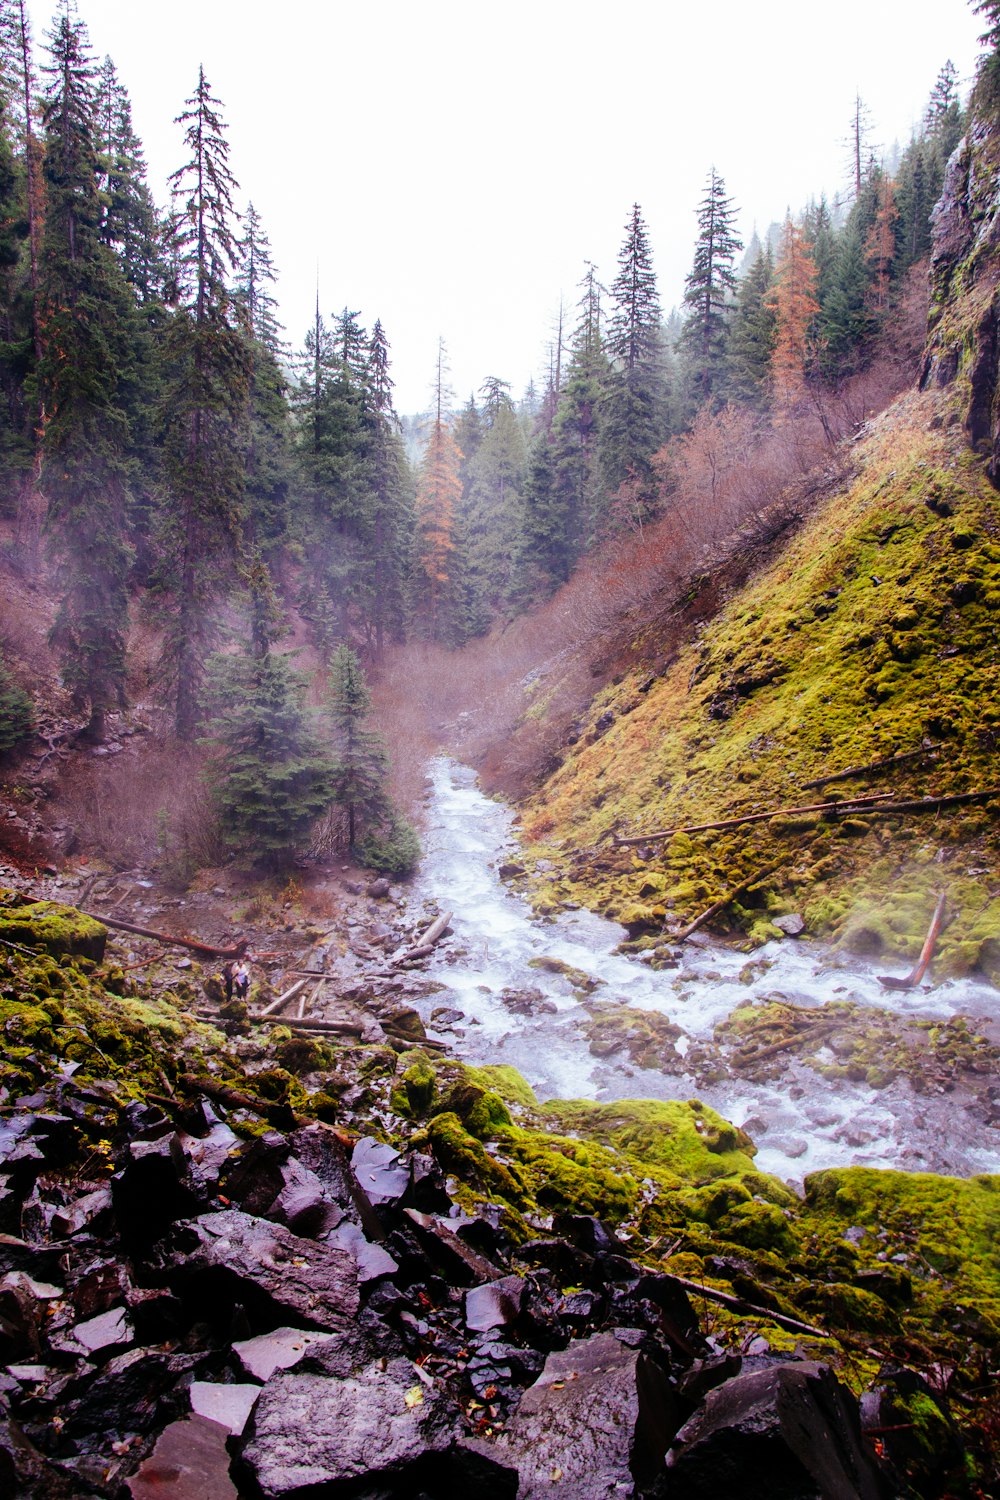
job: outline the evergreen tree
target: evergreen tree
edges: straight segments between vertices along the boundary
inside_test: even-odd
[[[196,91],[175,123],[182,124],[189,159],[170,177],[175,202],[170,231],[176,309],[168,325],[165,342],[165,456],[171,503],[166,519],[166,564],[163,579],[172,603],[166,660],[174,677],[176,733],[181,740],[193,737],[199,716],[199,692],[215,606],[226,591],[240,557],[243,518],[245,430],[251,358],[241,318],[228,289],[228,273],[238,261],[233,200],[236,184],[228,166],[228,145],[218,103],[201,68]]]
[[[31,364],[32,348],[30,317],[26,317],[18,273],[28,226],[21,179],[8,136],[5,109],[0,97],[0,409],[6,417],[0,421],[0,491],[15,492],[19,477],[28,470],[32,457],[31,425],[27,413],[24,385]]]
[[[142,145],[133,127],[130,98],[119,82],[111,58],[106,58],[101,72],[98,115],[99,137],[98,144],[101,167],[101,189],[105,205],[102,233],[102,241],[116,252],[123,274],[141,303],[160,301],[166,272],[160,240],[160,228],[155,205],[146,180],[146,167]]]
[[[739,284],[729,337],[726,391],[737,400],[759,404],[767,396],[775,335],[775,309],[769,298],[774,273],[773,260],[770,249],[758,246],[757,254]]]
[[[320,739],[314,716],[305,707],[306,682],[293,671],[288,658],[259,648],[259,642],[252,651],[235,656],[217,656],[210,659],[207,684],[210,715],[206,726],[213,749],[208,774],[224,837],[248,859],[273,864],[282,864],[300,847],[312,824],[329,807],[334,795],[334,767]]]
[[[626,227],[626,237],[619,255],[619,271],[611,290],[612,309],[606,328],[605,348],[612,364],[603,392],[600,413],[600,462],[605,491],[609,498],[630,474],[642,481],[650,478],[649,459],[658,446],[660,433],[659,407],[663,392],[659,360],[660,309],[647,232],[637,203]]]
[[[84,26],[66,8],[51,33],[44,122],[46,135],[44,166],[47,203],[39,299],[42,352],[37,379],[45,418],[40,481],[47,500],[51,544],[58,560],[62,596],[53,632],[66,680],[80,709],[90,709],[89,732],[95,739],[103,735],[105,712],[124,699],[129,552],[124,526],[127,491],[126,454],[129,436],[122,395],[131,346],[130,298],[114,257],[101,240],[102,211],[95,144],[95,71]]]
[[[418,470],[416,491],[417,557],[414,580],[416,613],[424,632],[436,641],[451,638],[455,626],[453,581],[456,519],[462,496],[461,466],[462,454],[450,430],[446,408],[445,363],[444,344],[440,341],[435,386],[434,412],[426,449]]]
[[[681,343],[687,356],[687,378],[690,406],[695,410],[711,400],[721,384],[726,358],[727,325],[737,284],[735,257],[744,246],[734,230],[736,211],[726,195],[724,181],[712,167],[705,195],[697,214],[699,230],[692,270],[686,278],[684,300],[688,313]]]
[[[255,544],[270,553],[284,537],[288,518],[288,497],[291,485],[291,441],[286,380],[279,363],[283,348],[276,300],[269,289],[277,279],[269,242],[253,203],[248,206],[239,252],[235,291],[236,304],[243,316],[249,338],[249,377],[245,493],[247,529]]]
[[[372,501],[368,558],[369,596],[366,618],[376,660],[381,659],[387,635],[402,639],[405,621],[405,588],[411,565],[414,524],[410,478],[392,398],[393,382],[390,375],[389,344],[380,320],[375,321],[368,350],[366,385],[367,397],[366,417],[370,432],[369,453],[369,479]]]
[[[4,94],[3,111],[9,123],[12,145],[23,166],[25,181],[24,199],[28,229],[29,256],[28,281],[32,342],[36,358],[40,352],[37,312],[37,301],[43,217],[44,217],[41,165],[42,151],[36,128],[36,90],[30,21],[25,0],[0,0],[0,89]]]
[[[871,275],[864,244],[855,223],[849,221],[839,237],[829,291],[819,319],[819,330],[822,341],[821,365],[825,373],[836,378],[851,374],[862,365],[874,325],[869,302]]]
[[[334,797],[346,813],[349,848],[354,849],[364,830],[372,825],[379,826],[390,817],[390,803],[387,792],[388,754],[383,738],[366,727],[372,708],[371,696],[359,658],[352,648],[342,643],[331,658],[331,688],[329,708],[335,734],[335,755],[332,778]]]
[[[485,433],[469,468],[470,480],[468,494],[463,505],[463,523],[467,546],[466,556],[473,588],[489,611],[498,612],[509,602],[516,561],[520,548],[520,515],[521,495],[527,459],[527,449],[523,428],[510,396],[509,384],[491,376],[482,387]]]
[[[4,754],[18,744],[32,732],[34,725],[34,711],[32,701],[9,673],[3,658],[0,653],[0,755]]]
[[[407,875],[418,862],[420,850],[415,831],[394,805],[387,789],[388,759],[383,737],[366,727],[371,710],[371,697],[358,656],[350,647],[341,644],[332,658],[330,711],[336,740],[333,782],[335,797],[347,814],[348,844],[363,864],[396,875]]]

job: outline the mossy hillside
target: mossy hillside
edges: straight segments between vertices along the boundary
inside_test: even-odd
[[[995,690],[1000,632],[1000,552],[995,497],[976,458],[941,418],[941,397],[912,395],[885,413],[859,451],[858,478],[820,504],[793,538],[649,687],[647,662],[630,670],[595,699],[583,737],[522,812],[529,856],[551,861],[555,869],[535,879],[536,896],[550,907],[567,901],[590,905],[640,931],[687,920],[757,869],[780,866],[729,908],[728,917],[759,940],[776,934],[771,917],[801,910],[810,929],[904,959],[917,954],[939,886],[947,884],[952,920],[939,944],[942,972],[998,963],[988,946],[1000,927],[1000,820],[995,803],[950,808],[933,817],[794,815],[627,849],[613,848],[610,833],[632,835],[884,790],[897,800],[978,790],[1000,784],[1000,703]],[[804,782],[920,747],[927,740],[942,750],[896,767],[890,775],[807,790]],[[636,642],[653,659],[656,640]]]

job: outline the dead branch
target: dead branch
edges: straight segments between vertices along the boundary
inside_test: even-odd
[[[812,1041],[818,1039],[820,1035],[833,1031],[842,1023],[838,1021],[825,1021],[801,1028],[789,1035],[785,1035],[781,1039],[751,1053],[734,1058],[740,1067],[749,1066],[763,1060],[805,1040]]]
[[[847,811],[873,803],[882,803],[892,793],[880,793],[864,798],[831,800],[815,804],[777,807],[765,811],[742,815],[728,819],[696,825],[679,826],[640,835],[624,837],[614,836],[616,846],[636,846],[644,843],[665,841],[678,833],[688,834],[709,831],[719,831],[759,821],[767,821],[776,816],[828,812],[832,810]]]
[[[777,808],[725,820],[697,825],[678,826],[664,830],[624,838],[616,836],[616,845],[632,846],[653,842],[662,842],[678,833],[686,834],[723,830],[784,815],[795,815],[815,812],[835,816],[858,816],[868,814],[916,814],[934,812],[944,807],[962,805],[991,800],[1000,797],[1000,786],[972,792],[928,797],[897,802],[888,801],[892,793],[881,793],[859,798],[845,798],[816,804]]]
[[[700,928],[731,903],[734,899],[754,885],[774,874],[782,867],[783,861],[753,873],[727,892],[711,906],[700,914],[686,927],[679,932],[668,934],[672,942],[682,942]]]
[[[883,987],[895,991],[904,991],[915,987],[921,982],[933,956],[942,926],[946,902],[946,892],[940,891],[925,940],[916,964],[908,976],[902,979],[879,975],[879,981]]]
[[[431,923],[412,945],[392,958],[392,964],[403,964],[429,956],[440,939],[444,935],[453,913],[449,911],[442,914]]]
[[[297,981],[288,989],[267,1005],[263,1009],[255,1019],[261,1019],[279,1013],[284,1006],[306,989],[309,981],[306,977]]]
[[[743,1299],[667,1271],[666,1275],[674,1282],[689,1291],[746,1315],[758,1317],[794,1332],[830,1340],[832,1335],[821,1329],[773,1310],[754,1304]]]
[[[939,744],[928,744],[917,750],[901,753],[856,767],[823,776],[814,780],[800,784],[803,790],[818,789],[826,785],[841,781],[878,774],[902,764],[933,754],[943,747]]]
[[[224,959],[237,959],[243,956],[247,947],[245,939],[234,947],[227,948],[209,944],[187,937],[144,928],[100,913],[87,911],[79,908],[82,916],[86,916],[108,927],[151,939],[167,946],[180,946],[208,957],[218,957]]]

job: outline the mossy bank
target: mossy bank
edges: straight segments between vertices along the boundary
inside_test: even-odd
[[[718,920],[757,942],[781,935],[773,918],[801,913],[807,931],[872,955],[917,956],[940,888],[948,892],[948,922],[939,945],[939,971],[1000,977],[1000,826],[998,797],[893,813],[891,804],[995,791],[1000,785],[1000,702],[996,694],[1000,624],[1000,523],[982,462],[966,445],[950,393],[904,397],[872,424],[851,455],[852,475],[828,495],[660,675],[649,676],[658,647],[655,630],[631,643],[636,663],[596,697],[577,741],[523,810],[523,835],[536,870],[531,892],[542,910],[573,902],[590,906],[625,924],[634,935],[670,933],[758,871],[761,877],[729,904]],[[908,757],[854,778],[817,786],[826,777],[903,755]],[[757,820],[729,828],[663,833],[753,815]],[[890,809],[851,807],[851,799],[880,795]],[[846,809],[786,811],[836,801]],[[613,838],[646,835],[648,840],[622,847]]]

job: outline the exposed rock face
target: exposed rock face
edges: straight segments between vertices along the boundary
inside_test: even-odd
[[[934,212],[931,269],[932,308],[921,386],[963,383],[966,429],[970,442],[988,453],[988,475],[1000,487],[1000,212],[1000,136],[994,122],[977,118],[949,161],[941,198]]]

